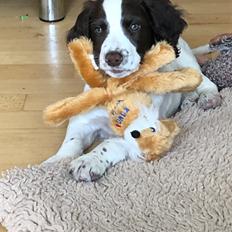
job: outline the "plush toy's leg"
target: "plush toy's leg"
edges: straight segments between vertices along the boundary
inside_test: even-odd
[[[65,138],[62,144],[57,153],[47,160],[45,163],[57,162],[65,158],[70,157],[78,156],[82,155],[84,150],[88,148],[95,140],[97,136],[101,135],[101,132],[105,127],[107,132],[108,125],[107,123],[108,113],[103,109],[98,108],[86,113],[79,116],[76,116],[70,119]]]
[[[85,92],[76,97],[67,98],[60,101],[47,107],[44,112],[43,117],[45,123],[52,126],[58,126],[71,117],[78,114],[88,111],[96,106],[104,104],[108,99],[109,98],[108,94],[104,88],[95,88]]]
[[[151,92],[153,92],[157,94],[163,94],[171,92],[189,92],[195,90],[200,84],[202,80],[200,73],[192,69],[187,69],[179,71],[171,72],[160,73],[156,72],[152,74],[147,75],[137,80],[130,88],[140,91]]]
[[[105,173],[107,169],[119,162],[127,158],[128,156],[128,149],[125,142],[122,138],[113,138],[104,141],[100,144],[93,150],[89,153],[78,158],[72,161],[70,167],[70,174],[78,181],[94,181],[98,179]]]
[[[99,70],[95,70],[91,60],[89,56],[90,53],[92,53],[92,47],[91,42],[87,39],[83,37],[82,38],[74,40],[68,44],[68,46],[70,53],[71,58],[76,68],[84,79],[87,84],[91,87],[101,87],[105,85],[106,80],[103,75]]]

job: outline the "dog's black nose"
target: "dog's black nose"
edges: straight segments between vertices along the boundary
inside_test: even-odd
[[[116,51],[110,51],[112,52],[108,52],[105,57],[105,60],[109,66],[115,67],[120,65],[122,63],[123,59],[123,55],[120,53]]]

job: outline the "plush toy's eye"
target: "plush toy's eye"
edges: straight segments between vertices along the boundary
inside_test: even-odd
[[[156,132],[155,128],[154,127],[150,127],[150,128],[152,132]]]
[[[136,139],[137,137],[138,139],[141,135],[139,131],[135,130],[131,132],[131,136]]]
[[[130,25],[130,31],[132,32],[136,32],[140,30],[141,29],[141,25],[136,23],[134,23]]]
[[[101,26],[96,26],[94,30],[95,32],[95,33],[99,34],[103,31],[102,30]]]

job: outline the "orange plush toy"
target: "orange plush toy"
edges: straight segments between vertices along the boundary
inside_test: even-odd
[[[89,57],[92,53],[92,44],[87,38],[80,38],[71,42],[68,46],[72,60],[76,68],[91,89],[75,97],[67,98],[47,107],[44,112],[44,121],[50,125],[59,125],[69,118],[73,116],[90,110],[97,106],[104,106],[108,110],[110,121],[110,125],[112,129],[118,136],[123,136],[126,140],[127,129],[145,112],[151,111],[149,115],[155,114],[151,94],[164,94],[172,92],[189,92],[194,90],[198,87],[202,80],[201,75],[196,71],[190,68],[183,69],[178,71],[168,72],[160,72],[156,71],[161,67],[175,59],[175,53],[172,47],[165,42],[161,42],[151,48],[145,55],[143,63],[140,66],[139,70],[127,77],[118,79],[114,78],[110,78],[99,70],[95,70]],[[140,132],[131,134],[146,160],[151,160],[156,159],[171,148],[174,138],[178,134],[179,128],[173,120],[160,120],[158,130],[154,129],[151,125]]]

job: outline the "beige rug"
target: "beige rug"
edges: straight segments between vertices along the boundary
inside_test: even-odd
[[[7,227],[10,232],[21,232],[25,231],[36,232],[44,231],[69,232],[106,231],[113,232],[124,231],[179,232],[197,231],[221,232],[232,232],[232,99],[232,89],[227,89],[222,91],[224,102],[221,108],[204,112],[195,107],[188,109],[177,114],[176,118],[183,129],[172,150],[160,162],[146,163],[139,163],[130,161],[124,162],[109,170],[106,176],[96,183],[77,183],[69,177],[66,166],[68,161],[50,167],[38,166],[26,169],[14,169],[6,173],[0,181],[0,222]]]

